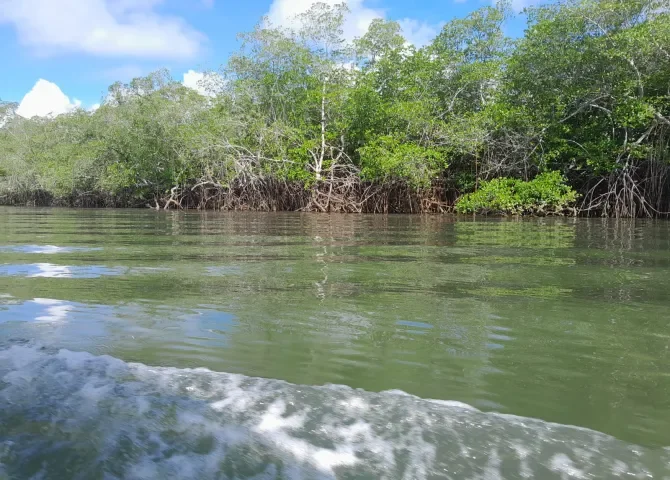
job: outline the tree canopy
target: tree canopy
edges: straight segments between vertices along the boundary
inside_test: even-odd
[[[509,38],[504,32],[514,13],[505,1],[447,23],[433,41],[421,49],[407,43],[397,22],[376,19],[361,38],[346,42],[342,30],[347,6],[317,3],[286,29],[262,20],[253,31],[240,35],[241,47],[209,81],[216,95],[203,95],[172,79],[166,70],[112,86],[96,112],[77,111],[49,119],[24,119],[13,114],[17,105],[0,103],[0,202],[77,205],[150,206],[157,208],[235,208],[362,212],[450,212],[463,197],[460,212],[549,213],[581,212],[590,215],[657,216],[670,211],[668,178],[670,126],[670,12],[666,0],[567,0],[526,10],[527,27],[522,38]],[[510,190],[530,193],[524,199],[561,198],[550,208],[545,204],[504,209]]]

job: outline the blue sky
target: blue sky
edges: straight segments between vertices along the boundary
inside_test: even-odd
[[[0,99],[20,102],[39,80],[43,79],[31,99],[32,105],[54,103],[53,111],[67,107],[68,102],[89,108],[99,102],[110,84],[117,80],[126,81],[161,67],[169,68],[175,78],[181,79],[186,71],[216,69],[238,48],[237,33],[251,30],[264,14],[278,24],[286,23],[296,14],[307,9],[314,0],[1,0],[0,5],[0,55],[4,73],[0,88]],[[399,21],[408,39],[416,44],[427,43],[443,22],[466,15],[474,9],[491,3],[487,0],[347,0],[351,14],[345,29],[349,37],[361,34],[373,18],[382,17]],[[515,9],[525,6],[534,0],[514,0]],[[325,0],[333,4],[339,0]]]

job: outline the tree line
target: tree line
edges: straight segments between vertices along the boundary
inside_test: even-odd
[[[523,36],[512,38],[504,32],[514,13],[505,1],[448,22],[430,44],[419,48],[407,43],[397,22],[376,19],[364,35],[349,42],[342,35],[347,6],[316,3],[289,28],[273,26],[265,18],[250,32],[240,35],[241,47],[218,72],[205,75],[199,92],[174,80],[166,70],[112,86],[96,112],[80,110],[53,118],[24,119],[13,114],[16,104],[0,103],[0,203],[83,206],[149,206],[153,208],[198,208],[348,212],[423,212],[577,214],[628,217],[665,215],[670,209],[670,187],[668,182],[670,127],[670,5],[667,0],[568,0],[525,10],[527,25]]]

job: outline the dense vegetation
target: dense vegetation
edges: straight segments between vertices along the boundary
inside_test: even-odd
[[[0,108],[0,202],[100,206],[152,206],[156,208],[207,208],[368,212],[433,212],[450,211],[512,213],[583,213],[622,216],[657,216],[670,210],[668,177],[670,128],[670,11],[666,0],[570,0],[527,10],[528,25],[523,38],[511,39],[503,32],[512,12],[506,3],[480,9],[466,18],[450,21],[430,44],[419,49],[406,43],[397,23],[375,19],[364,36],[348,43],[341,34],[346,7],[317,4],[299,18],[294,29],[275,28],[263,21],[254,31],[241,35],[242,49],[230,58],[220,73],[207,75],[203,86],[216,95],[202,95],[171,79],[166,71],[111,86],[101,108],[93,113],[78,111],[52,119],[23,119],[10,114],[16,105],[0,104]]]
[[[520,215],[524,214],[545,215],[567,213],[576,199],[576,192],[565,184],[564,180],[557,171],[540,174],[530,181],[524,181],[512,178],[496,178],[483,182],[477,191],[465,194],[457,201],[456,210],[460,213],[485,213],[504,214],[508,213]],[[572,212],[576,213],[573,207]]]

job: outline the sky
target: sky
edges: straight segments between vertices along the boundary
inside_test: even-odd
[[[21,103],[18,113],[26,117],[61,114],[76,107],[91,109],[98,107],[110,84],[118,80],[125,82],[160,68],[169,68],[173,77],[196,89],[202,71],[218,69],[239,46],[236,34],[252,30],[262,17],[267,15],[274,25],[287,25],[294,16],[308,9],[314,0],[0,0],[0,100]],[[428,43],[439,31],[444,22],[461,17],[478,8],[490,4],[490,0],[346,0],[351,12],[345,23],[345,35],[350,39],[363,34],[374,17],[399,21],[407,40],[419,46]],[[513,7],[518,11],[538,0],[513,0]],[[343,0],[323,0],[331,5]]]

